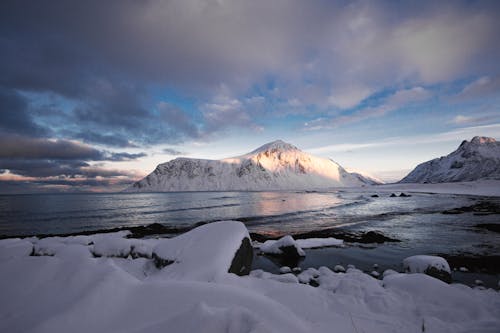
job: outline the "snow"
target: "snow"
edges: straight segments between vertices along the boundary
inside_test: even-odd
[[[338,239],[331,237],[327,237],[329,238],[314,238],[302,239],[296,240],[296,244],[303,249],[307,249],[325,247],[336,246],[340,246],[343,244],[343,240]]]
[[[167,261],[174,262],[161,270],[162,278],[194,279],[204,281],[213,281],[217,276],[227,273],[230,267],[235,254],[242,244],[244,238],[250,239],[249,233],[243,223],[235,221],[222,221],[204,225],[171,239],[165,239],[158,243],[153,249],[153,253],[160,258]]]
[[[397,332],[497,332],[500,325],[500,293],[491,289],[476,289],[461,285],[447,284],[424,274],[385,273],[382,281],[351,267],[344,273],[336,273],[325,267],[304,269],[300,274],[273,274],[260,270],[253,270],[249,276],[241,277],[226,272],[230,259],[248,233],[242,223],[226,221],[200,227],[173,239],[131,239],[120,233],[73,237],[10,239],[0,240],[0,332],[121,332],[126,333],[165,332],[319,332],[370,332],[374,333]],[[155,253],[177,261],[161,269],[155,267],[153,258],[131,256],[120,258],[114,255],[127,248],[141,248],[140,253]],[[109,247],[102,245],[102,253],[110,256],[94,257],[91,252],[104,240],[109,240]],[[39,256],[30,255],[35,246],[39,249]],[[307,285],[314,280],[318,287]]]
[[[373,184],[375,181],[356,173],[350,173],[332,160],[311,155],[304,152],[292,145],[279,140],[267,144],[245,155],[219,160],[215,160],[184,158],[178,158],[159,165],[152,173],[126,190],[130,192],[177,191],[220,191],[239,190],[243,191],[276,190],[301,190],[322,189],[335,187],[356,186]]]
[[[425,273],[426,270],[432,267],[444,272],[451,273],[451,271],[448,262],[444,258],[436,256],[424,255],[416,255],[407,258],[403,260],[403,265],[406,272],[413,273]]]
[[[405,177],[400,181],[403,183],[439,183],[448,182],[471,181],[482,179],[493,179],[500,180],[500,142],[496,142],[494,138],[480,137],[474,137],[471,142],[465,141],[453,152],[446,156],[434,159],[423,163],[419,165]]]
[[[268,254],[273,254],[278,255],[283,254],[282,248],[288,247],[292,247],[296,249],[298,256],[305,256],[305,253],[298,243],[298,241],[294,240],[292,236],[288,235],[283,237],[278,240],[268,240],[259,246],[261,252]]]

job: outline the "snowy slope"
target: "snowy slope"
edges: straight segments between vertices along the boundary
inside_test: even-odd
[[[211,160],[180,158],[158,165],[155,171],[126,190],[131,192],[172,191],[213,191],[236,190],[285,190],[312,189],[345,186],[359,186],[373,183],[358,175],[349,173],[338,164],[328,159],[317,157],[303,152],[292,145],[279,140],[267,144],[245,155],[221,160]]]
[[[446,156],[434,159],[418,165],[415,169],[399,182],[406,183],[432,183],[455,182],[471,181],[483,179],[500,179],[500,143],[492,138],[475,136],[470,142],[464,140],[458,148],[458,149]]]

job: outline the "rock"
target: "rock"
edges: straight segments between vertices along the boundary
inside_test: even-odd
[[[299,267],[295,267],[291,270],[296,273],[302,272],[300,271],[303,270]]]
[[[370,196],[373,198],[378,198],[379,196],[380,195],[374,194]]]
[[[283,237],[278,240],[268,240],[260,246],[260,251],[267,255],[279,257],[283,265],[293,267],[297,265],[301,258],[305,256],[305,252],[291,236],[288,235]]]
[[[451,271],[448,262],[444,258],[436,256],[424,255],[415,255],[407,258],[403,260],[403,264],[405,272],[410,273],[423,273],[441,280],[447,283],[451,283]]]
[[[221,221],[203,225],[176,237],[168,239],[161,239],[153,249],[152,256],[156,267],[160,268],[162,276],[182,279],[204,281],[212,281],[219,276],[229,273],[240,275],[250,274],[253,255],[253,250],[247,229],[243,223],[235,221]]]
[[[468,272],[469,270],[465,267],[460,267],[459,270],[461,272]]]
[[[356,269],[355,265],[351,264],[348,264],[347,267],[347,269]]]
[[[411,195],[407,194],[406,195],[403,191],[399,196],[400,197],[411,197]]]
[[[335,265],[333,271],[334,269],[334,272],[340,273],[338,272],[345,273],[346,271],[346,269],[341,265]]]
[[[484,229],[490,231],[500,233],[500,224],[496,223],[483,223],[475,225],[475,227]]]
[[[284,266],[280,268],[280,273],[282,274],[286,274],[292,272],[291,268],[287,266]]]
[[[376,271],[373,271],[369,274],[372,276],[376,278],[378,278],[380,275],[380,273]]]
[[[232,273],[241,276],[250,274],[253,258],[253,248],[249,238],[245,237],[242,241],[240,248],[236,252],[232,261],[229,270],[228,268],[228,273]]]
[[[389,196],[392,197],[396,197],[398,196],[394,193],[393,193]]]
[[[362,242],[363,243],[378,243],[380,244],[386,242],[399,242],[399,240],[393,239],[382,234],[382,233],[375,231],[368,231],[368,232],[364,234],[361,236]]]
[[[484,286],[484,282],[481,280],[477,279],[474,281],[475,285],[480,286]]]
[[[387,276],[395,274],[400,274],[396,271],[391,269],[388,269],[383,272],[383,277],[385,278]]]

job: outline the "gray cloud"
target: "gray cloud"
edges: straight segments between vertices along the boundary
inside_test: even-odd
[[[13,159],[66,160],[106,161],[125,161],[134,160],[146,156],[146,153],[137,153],[133,154],[124,152],[117,153],[99,150],[88,145],[73,141],[59,139],[55,140],[43,138],[36,138],[17,135],[10,135],[0,134],[0,141],[3,143],[0,146],[0,159]]]
[[[29,111],[29,106],[25,99],[17,92],[11,89],[5,89],[0,86],[0,115],[1,119],[0,124],[0,133],[3,132],[20,133],[34,135],[41,135],[46,134],[49,130],[44,129],[33,121],[32,117]]]
[[[164,148],[162,151],[162,152],[173,156],[188,155],[187,153],[171,148]]]

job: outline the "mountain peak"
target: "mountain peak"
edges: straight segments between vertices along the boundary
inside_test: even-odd
[[[269,151],[284,151],[299,150],[297,147],[291,144],[285,142],[281,140],[276,140],[265,144],[251,152],[251,154],[254,154]]]
[[[472,144],[481,144],[494,143],[497,141],[493,138],[489,137],[475,136],[471,141]]]

